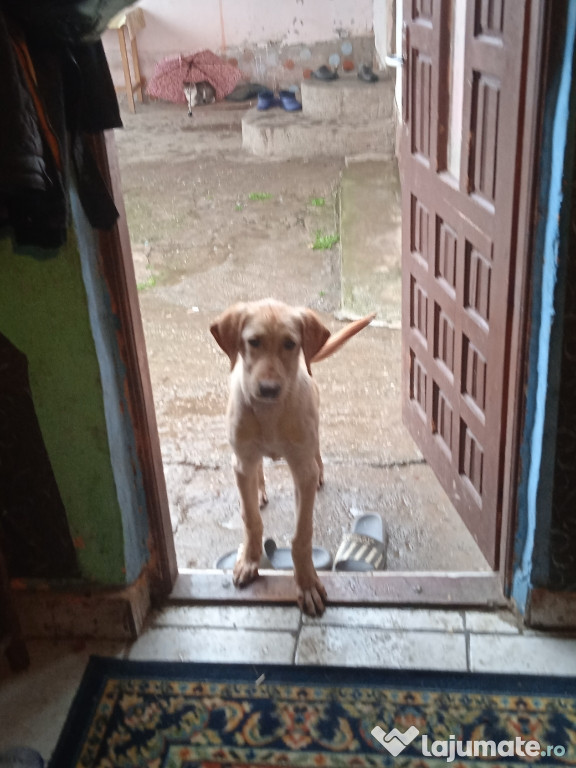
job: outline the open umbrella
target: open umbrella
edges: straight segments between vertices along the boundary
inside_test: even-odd
[[[154,75],[150,80],[147,87],[148,94],[156,98],[177,103],[186,101],[183,89],[183,82],[194,82],[207,81],[213,86],[216,92],[216,99],[220,100],[231,93],[241,77],[241,72],[236,66],[227,62],[209,50],[205,50],[192,55],[167,58],[157,63]]]

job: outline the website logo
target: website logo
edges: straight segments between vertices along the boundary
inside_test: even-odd
[[[427,757],[443,758],[449,764],[462,757],[488,758],[505,757],[517,757],[532,761],[540,757],[565,757],[567,749],[562,745],[547,745],[543,746],[536,740],[529,740],[518,737],[497,742],[493,740],[469,740],[463,741],[451,734],[447,740],[432,740],[428,735],[422,734],[421,753]],[[376,741],[391,754],[396,757],[421,733],[414,725],[407,729],[404,733],[395,727],[387,733],[378,725],[370,732]]]
[[[389,751],[393,756],[397,756],[419,735],[420,731],[413,725],[403,733],[395,727],[387,734],[380,726],[376,726],[371,732],[372,736],[379,742],[379,744]]]

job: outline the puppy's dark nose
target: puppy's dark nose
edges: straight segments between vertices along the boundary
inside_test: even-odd
[[[280,395],[281,386],[279,383],[267,381],[262,381],[259,385],[259,393],[261,397],[269,399],[275,399]]]

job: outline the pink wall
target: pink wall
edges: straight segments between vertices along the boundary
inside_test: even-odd
[[[152,76],[156,62],[168,56],[194,53],[204,49],[237,58],[240,63],[244,52],[258,50],[271,51],[272,62],[287,47],[304,61],[308,58],[307,45],[333,40],[335,52],[339,42],[348,38],[372,37],[373,23],[373,0],[270,0],[142,0],[137,5],[144,10],[147,27],[138,34],[138,44],[142,73],[147,80]],[[121,68],[116,31],[107,31],[102,37],[115,82],[122,83]]]

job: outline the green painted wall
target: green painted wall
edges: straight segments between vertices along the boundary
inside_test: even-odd
[[[66,511],[84,581],[104,585],[122,584],[126,582],[122,520],[109,451],[100,372],[90,325],[78,247],[72,235],[67,245],[52,258],[36,259],[31,256],[14,253],[9,238],[0,238],[0,330],[28,357],[30,382],[38,419]]]

